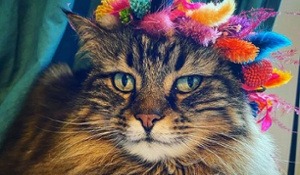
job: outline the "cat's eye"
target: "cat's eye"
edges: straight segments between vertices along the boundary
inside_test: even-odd
[[[175,88],[180,92],[187,93],[192,91],[199,87],[199,86],[201,82],[201,77],[199,76],[184,76],[186,77],[182,77],[178,79],[177,79],[176,83],[176,87]]]
[[[134,79],[130,74],[122,73],[116,73],[113,78],[113,83],[115,87],[119,90],[123,92],[129,92],[133,90],[135,85],[135,83]]]

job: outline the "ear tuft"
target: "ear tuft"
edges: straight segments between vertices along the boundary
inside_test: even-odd
[[[62,8],[62,10],[66,15],[68,18],[69,23],[72,28],[72,29],[76,31],[75,26],[72,24],[74,24],[71,19],[75,18],[71,16],[75,16],[77,15],[72,12],[66,9]]]
[[[81,40],[85,40],[90,39],[99,34],[100,33],[104,32],[98,25],[94,23],[90,20],[74,13],[65,9],[62,9],[62,10],[66,15],[68,19],[70,25],[73,29],[79,36]]]
[[[74,13],[69,11],[63,10],[66,15],[67,15],[69,23],[73,29],[77,32],[79,32],[81,26],[95,26],[91,21]]]

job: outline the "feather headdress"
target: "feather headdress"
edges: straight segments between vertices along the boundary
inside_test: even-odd
[[[242,67],[240,74],[242,75],[242,87],[248,96],[249,103],[258,106],[256,113],[261,116],[258,117],[258,123],[262,123],[262,130],[265,131],[271,126],[272,120],[270,113],[279,106],[291,106],[285,103],[281,103],[279,99],[275,96],[262,93],[261,91],[267,88],[277,87],[286,83],[290,80],[292,76],[289,72],[272,67],[272,59],[275,60],[272,55],[282,48],[291,45],[291,41],[283,35],[272,32],[257,32],[256,29],[261,23],[271,17],[275,17],[278,13],[270,9],[254,9],[234,15],[236,5],[234,0],[224,0],[218,3],[210,3],[192,2],[189,0],[161,0],[157,1],[145,0],[102,0],[102,4],[98,6],[95,12],[96,21],[109,27],[120,25],[127,25],[131,26],[137,30],[142,30],[151,35],[170,37],[179,33],[194,40],[204,47],[213,47],[220,51],[224,58],[236,64],[240,64]],[[293,108],[298,113],[300,109]],[[103,23],[109,19],[110,23]]]

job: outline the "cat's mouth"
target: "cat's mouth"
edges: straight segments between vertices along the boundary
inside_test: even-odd
[[[146,142],[151,143],[157,141],[154,139],[153,138],[151,135],[147,135],[145,139],[142,139]]]
[[[148,135],[144,138],[142,138],[135,140],[129,140],[132,142],[137,144],[142,142],[151,143],[157,143],[164,144],[168,144],[170,143],[160,141],[154,138],[150,134],[146,134]]]
[[[123,145],[126,151],[131,154],[139,157],[150,162],[157,161],[165,159],[169,157],[179,157],[184,155],[188,153],[189,149],[188,150],[186,145],[188,145],[182,140],[184,139],[160,139],[160,137],[156,137],[152,135],[145,135],[145,136],[138,139],[129,139]]]
[[[148,134],[143,138],[142,138],[134,140],[131,140],[129,141],[135,144],[142,143],[146,143],[150,144],[155,143],[163,145],[171,146],[173,144],[179,144],[183,142],[183,140],[179,138],[172,140],[174,139],[170,140],[161,140],[154,137],[150,134]]]
[[[141,140],[141,141],[149,143],[157,143],[165,145],[169,145],[173,143],[171,142],[167,142],[155,139],[154,138],[150,136],[151,137],[146,137],[146,138]]]

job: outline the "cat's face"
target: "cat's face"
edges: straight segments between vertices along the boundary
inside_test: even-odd
[[[73,19],[73,25],[81,37],[81,47],[78,55],[80,59],[90,59],[93,67],[84,83],[84,94],[82,98],[85,103],[77,108],[84,116],[84,120],[88,125],[93,139],[107,139],[111,141],[118,147],[127,153],[148,161],[155,161],[197,153],[201,150],[209,151],[211,147],[220,146],[219,143],[226,145],[226,139],[241,137],[247,134],[244,118],[245,101],[241,92],[238,78],[232,73],[233,66],[221,59],[217,52],[210,48],[203,48],[190,40],[177,37],[170,39],[162,38],[158,39],[147,35],[140,32],[125,28],[110,31],[99,28],[86,20],[78,18]]]

